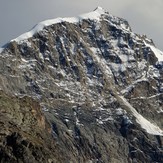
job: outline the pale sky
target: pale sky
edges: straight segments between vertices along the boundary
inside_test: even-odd
[[[155,44],[159,49],[163,50],[163,45],[162,41],[163,35],[163,0],[84,0],[80,1],[74,0],[30,0],[0,0],[0,44],[1,46],[12,39],[13,39],[29,30],[36,24],[43,20],[55,18],[60,17],[64,17],[75,16],[92,11],[98,6],[102,7],[111,14],[119,17],[124,18],[128,21],[133,31],[140,34],[146,34],[148,38],[152,38]]]

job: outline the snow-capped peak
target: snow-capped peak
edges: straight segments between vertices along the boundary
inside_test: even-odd
[[[43,30],[43,28],[51,25],[63,22],[73,23],[77,23],[81,21],[86,19],[98,21],[100,20],[101,15],[105,14],[105,10],[101,7],[97,7],[94,11],[84,14],[80,15],[76,17],[60,18],[51,19],[41,22],[36,25],[28,32],[27,32],[12,40],[11,39],[11,43],[13,41],[19,42],[23,40],[25,40],[32,37],[35,33],[37,33],[42,30]]]
[[[102,13],[100,14],[105,13],[105,9],[103,9],[103,8],[99,6],[93,11],[97,12]]]

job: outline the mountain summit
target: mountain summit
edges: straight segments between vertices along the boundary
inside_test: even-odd
[[[81,15],[77,17],[63,18],[57,18],[44,21],[39,23],[32,28],[29,32],[25,33],[18,37],[10,41],[14,41],[21,42],[19,41],[23,40],[33,37],[34,34],[35,36],[35,34],[40,32],[41,31],[45,28],[52,25],[64,22],[74,23],[78,23],[84,19],[95,20],[93,21],[98,20],[100,19],[98,18],[102,17],[100,16],[106,14],[104,9],[101,7],[97,7],[95,10],[89,13]]]
[[[12,40],[0,50],[0,107],[2,120],[0,120],[1,131],[0,148],[0,162],[5,163],[11,162],[38,163],[68,163],[110,163],[155,162],[159,163],[163,162],[163,121],[162,117],[163,113],[163,53],[155,47],[153,41],[144,36],[132,32],[128,22],[124,19],[113,16],[100,7],[97,7],[94,11],[76,17],[66,18],[60,18],[44,21],[38,24],[30,31]]]

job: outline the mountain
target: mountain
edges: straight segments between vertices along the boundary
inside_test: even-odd
[[[91,12],[77,17],[67,18],[59,18],[42,22],[37,25],[30,31],[9,42],[0,49],[0,107],[2,120],[0,120],[0,163],[41,163],[139,163],[163,163],[163,53],[155,47],[154,43],[144,35],[134,33],[126,20],[113,16],[100,7]]]

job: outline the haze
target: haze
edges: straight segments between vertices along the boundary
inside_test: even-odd
[[[75,16],[92,11],[98,6],[101,6],[111,14],[120,17],[124,18],[128,21],[134,32],[141,34],[146,34],[148,38],[152,38],[155,44],[159,49],[163,50],[162,38],[163,36],[163,23],[162,19],[163,11],[163,1],[161,0],[128,0],[84,0],[80,1],[74,0],[58,0],[60,1],[54,0],[27,0],[29,1],[21,0],[16,0],[12,1],[6,0],[1,0],[0,9],[0,44],[1,46],[12,39],[13,39],[29,30],[36,24],[41,21],[58,17],[64,17]]]

